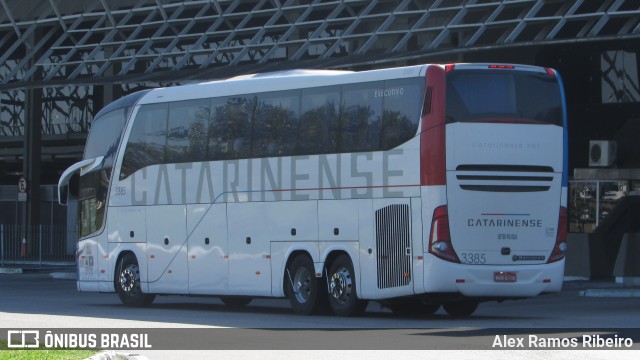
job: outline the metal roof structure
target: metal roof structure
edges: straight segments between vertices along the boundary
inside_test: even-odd
[[[85,136],[95,113],[107,102],[138,89],[259,73],[300,69],[368,69],[429,62],[443,58],[457,60],[457,55],[480,50],[507,49],[543,45],[594,41],[640,39],[640,0],[308,0],[93,0],[75,1],[53,0],[0,0],[0,142],[13,142],[13,150],[0,150],[0,155],[19,156],[27,118],[32,118],[29,91],[35,91],[42,115],[41,130],[44,137],[71,134]],[[51,149],[51,156],[61,156],[60,149]],[[67,156],[77,156],[78,151],[75,147]]]
[[[472,49],[554,42],[583,41],[640,36],[640,3],[636,0],[571,0],[567,1],[545,0],[341,0],[204,0],[182,1],[148,0],[87,0],[83,2],[54,0],[0,0],[0,90],[52,85],[150,81],[174,81],[192,79],[226,77],[250,72],[273,71],[294,67],[337,68],[414,58],[436,53],[467,51]]]

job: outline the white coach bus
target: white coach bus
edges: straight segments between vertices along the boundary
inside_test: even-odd
[[[218,295],[226,304],[247,305],[254,297],[288,297],[295,313],[310,314],[329,308],[337,315],[346,316],[362,313],[368,300],[377,300],[394,311],[432,313],[442,306],[451,315],[471,315],[481,301],[523,298],[561,290],[566,246],[567,151],[565,102],[560,77],[553,69],[520,65],[458,64],[450,65],[425,65],[361,72],[331,71],[285,71],[137,92],[109,104],[96,115],[88,138],[83,160],[66,170],[59,182],[60,199],[64,204],[70,191],[79,201],[78,284],[79,291],[116,292],[126,306],[148,306],[157,294]],[[70,190],[68,183],[77,171],[80,178]]]

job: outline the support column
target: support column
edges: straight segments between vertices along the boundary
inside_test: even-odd
[[[37,241],[38,237],[33,234],[31,230],[40,224],[40,195],[41,161],[42,105],[42,91],[39,87],[26,90],[25,108],[24,156],[23,169],[24,175],[28,182],[27,199],[24,219],[25,223],[23,234],[30,234],[27,238],[27,247],[29,256],[37,253],[38,246]]]

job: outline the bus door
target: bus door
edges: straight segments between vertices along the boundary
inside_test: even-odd
[[[184,205],[163,205],[159,206],[149,206],[146,210],[147,238],[147,249],[149,292],[186,294],[188,290],[187,246],[186,241],[186,217]]]
[[[202,205],[187,205],[188,256],[189,294],[224,294],[228,288],[228,257],[226,204],[206,204]]]

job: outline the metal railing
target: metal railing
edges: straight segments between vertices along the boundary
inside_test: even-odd
[[[12,224],[0,224],[0,265],[72,265],[75,261],[75,243],[76,235],[75,230],[68,230],[66,226],[46,224],[32,226],[25,229],[24,226]]]

